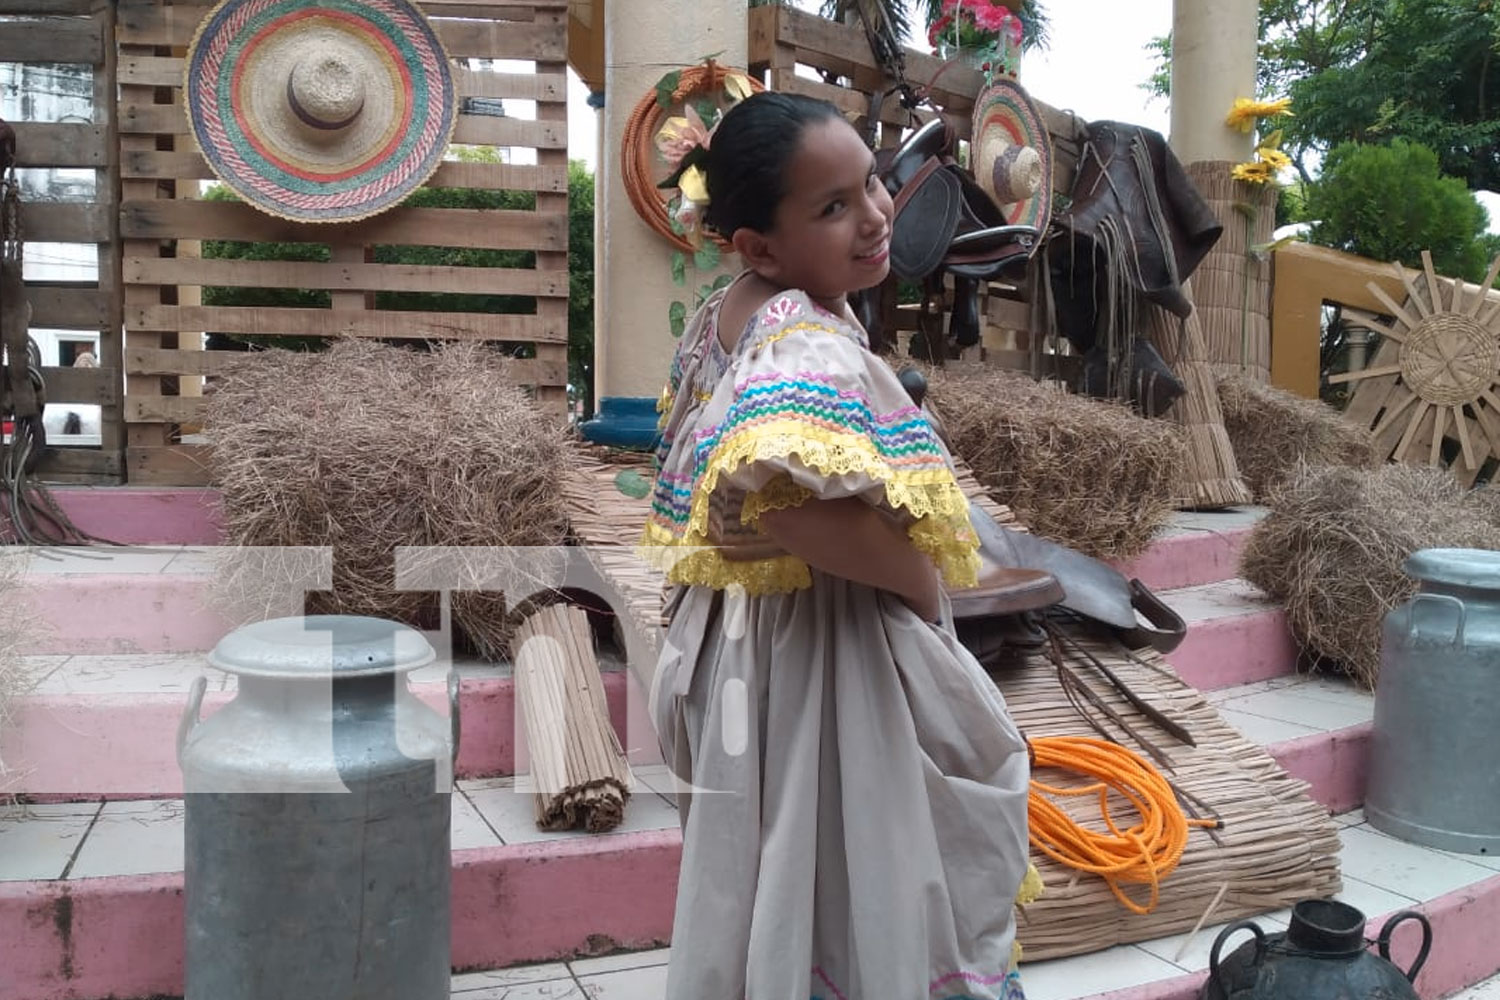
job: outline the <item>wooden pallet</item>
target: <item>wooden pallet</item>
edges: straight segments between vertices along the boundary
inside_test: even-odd
[[[127,448],[130,481],[137,484],[197,484],[207,481],[209,444],[190,440],[203,403],[194,387],[221,371],[234,352],[199,349],[202,331],[241,336],[481,340],[528,345],[530,357],[516,368],[543,406],[561,416],[566,408],[568,299],[567,240],[566,4],[560,0],[439,0],[421,5],[453,60],[459,97],[535,102],[536,119],[488,116],[461,110],[454,136],[455,144],[504,147],[535,163],[443,163],[427,186],[535,192],[535,210],[398,207],[361,223],[308,225],[274,218],[244,204],[200,201],[199,188],[214,176],[194,145],[180,97],[185,50],[209,6],[148,0],[120,0],[118,33],[122,191],[120,221],[123,251]],[[515,315],[473,311],[400,311],[375,307],[376,291],[526,296],[535,300],[535,312]],[[378,263],[376,247],[436,246],[533,253],[534,267],[475,267]],[[200,243],[210,240],[311,243],[328,247],[326,263],[204,258]],[[329,293],[331,308],[202,305],[202,287],[317,290]],[[496,72],[474,66],[505,59],[533,60],[535,72]]]

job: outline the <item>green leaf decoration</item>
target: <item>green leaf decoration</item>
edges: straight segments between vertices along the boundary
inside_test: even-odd
[[[673,301],[669,308],[669,319],[672,336],[679,339],[685,331],[686,317],[686,304],[680,301]]]
[[[718,110],[713,101],[707,98],[700,98],[693,105],[703,122],[706,128],[712,128],[719,114]]]
[[[639,471],[634,469],[624,469],[616,476],[614,482],[618,491],[626,496],[635,499],[642,499],[649,495],[652,486]]]
[[[721,255],[718,245],[711,240],[705,240],[703,244],[695,251],[694,264],[699,271],[709,271],[718,267],[721,261]]]
[[[712,286],[715,291],[726,287],[734,280],[735,275],[722,274],[714,281]]]
[[[670,111],[673,103],[673,96],[680,83],[681,77],[681,70],[676,70],[668,73],[661,78],[656,86],[656,98],[658,106],[665,111]]]
[[[686,278],[685,270],[686,268],[686,257],[683,252],[677,251],[673,253],[671,261],[671,269],[672,279],[675,284],[680,286],[685,284]]]

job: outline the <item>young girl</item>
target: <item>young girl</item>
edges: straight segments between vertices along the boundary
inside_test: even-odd
[[[1027,752],[999,693],[945,624],[945,586],[973,586],[978,563],[975,538],[945,450],[890,368],[873,354],[845,299],[848,292],[878,284],[887,274],[893,202],[875,175],[873,155],[832,104],[770,92],[748,98],[727,111],[707,150],[708,225],[734,243],[746,270],[698,311],[682,339],[669,377],[654,503],[644,539],[679,588],[650,699],[667,761],[694,793],[683,797],[684,845],[667,988],[667,1000],[987,1000],[1022,996],[1013,961],[1014,902],[1027,868]]]

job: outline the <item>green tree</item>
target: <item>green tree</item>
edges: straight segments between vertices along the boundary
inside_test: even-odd
[[[582,161],[571,161],[569,165],[569,272],[568,377],[586,420],[593,416],[595,408],[594,386],[595,220],[595,179]]]
[[[1416,141],[1436,151],[1443,173],[1460,178],[1472,189],[1500,189],[1500,68],[1493,65],[1500,50],[1500,5],[1494,0],[1260,0],[1257,96],[1292,98],[1296,117],[1275,122],[1285,130],[1285,147],[1304,180],[1311,180],[1311,167],[1320,156],[1342,142],[1386,142],[1399,138]],[[1157,38],[1148,47],[1158,58],[1157,70],[1144,85],[1150,92],[1166,97],[1170,87],[1170,38]]]
[[[1328,153],[1320,177],[1306,188],[1306,219],[1315,220],[1309,241],[1377,260],[1399,261],[1410,267],[1421,267],[1421,250],[1431,250],[1437,272],[1477,280],[1486,272],[1488,241],[1483,237],[1488,223],[1487,213],[1460,179],[1441,175],[1437,153],[1418,144],[1398,139],[1387,145],[1342,144]]]

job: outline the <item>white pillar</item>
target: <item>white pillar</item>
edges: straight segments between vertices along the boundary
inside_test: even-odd
[[[595,206],[601,228],[596,274],[595,380],[600,416],[584,429],[591,439],[613,444],[647,445],[655,427],[654,407],[676,344],[669,326],[669,306],[674,299],[692,305],[693,285],[674,286],[670,272],[673,247],[638,217],[626,194],[619,167],[625,126],[639,100],[650,94],[664,73],[692,64],[701,56],[714,52],[722,65],[743,68],[748,56],[747,0],[693,0],[689,3],[666,3],[653,0],[604,0],[606,94]]]
[[[1236,98],[1255,98],[1258,24],[1258,0],[1174,0],[1171,75],[1170,145],[1182,162],[1219,161],[1246,162],[1253,152],[1253,134],[1247,135],[1224,124]]]

